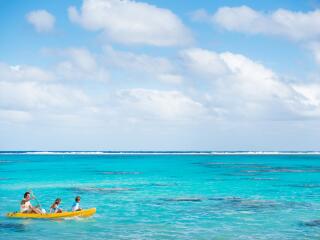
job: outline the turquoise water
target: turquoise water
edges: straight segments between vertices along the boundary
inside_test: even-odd
[[[179,155],[132,154],[0,154],[0,239],[79,239],[153,239],[307,239],[320,239],[320,197],[320,155],[305,154],[273,155],[238,154],[225,155],[191,154]],[[75,196],[80,194],[82,208],[97,207],[97,215],[87,219],[45,220],[32,220],[6,219],[5,212],[18,210],[23,193],[31,188],[46,209],[58,197],[62,198],[62,207],[66,210],[70,209]]]

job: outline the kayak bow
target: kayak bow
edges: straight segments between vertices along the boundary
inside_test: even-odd
[[[28,218],[47,219],[61,218],[78,217],[89,217],[95,214],[96,212],[96,208],[89,208],[91,209],[86,209],[79,211],[70,212],[54,213],[46,213],[42,214],[30,213],[12,212],[7,214],[7,217],[12,218]]]

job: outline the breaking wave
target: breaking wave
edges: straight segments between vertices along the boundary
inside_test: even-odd
[[[35,155],[320,155],[320,151],[0,151],[0,154],[14,154]]]

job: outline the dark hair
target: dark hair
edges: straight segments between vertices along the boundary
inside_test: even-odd
[[[76,202],[79,198],[80,201],[80,196],[76,196],[75,200]]]
[[[62,199],[58,198],[55,200],[55,204],[59,204],[57,203],[61,202],[61,200]]]
[[[26,198],[29,193],[30,195],[30,192],[25,192],[24,194],[24,198]]]

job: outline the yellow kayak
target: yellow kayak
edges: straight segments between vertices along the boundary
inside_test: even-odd
[[[17,212],[9,213],[8,212],[7,217],[12,218],[28,218],[47,219],[63,218],[76,217],[89,217],[95,214],[96,212],[96,208],[89,208],[91,209],[86,209],[79,211],[70,212],[54,213],[34,214],[36,213],[25,213]]]

